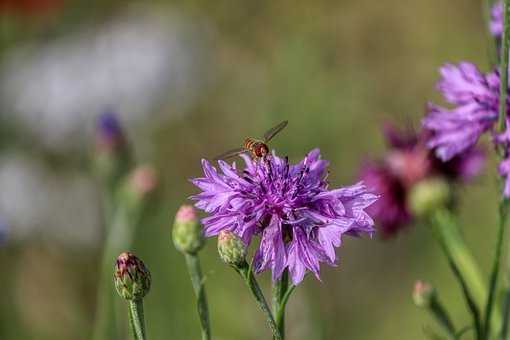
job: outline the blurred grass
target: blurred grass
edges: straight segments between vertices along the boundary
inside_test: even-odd
[[[160,12],[175,11],[209,28],[213,49],[207,68],[214,78],[189,110],[156,129],[150,137],[155,150],[140,153],[141,158],[155,162],[162,176],[161,198],[147,214],[139,229],[134,250],[150,268],[155,283],[146,300],[146,314],[150,339],[198,339],[199,331],[192,290],[182,257],[171,246],[169,230],[175,209],[195,190],[187,180],[200,174],[200,158],[208,158],[237,145],[246,136],[259,136],[277,121],[289,119],[289,127],[271,143],[279,152],[297,160],[313,147],[320,147],[325,158],[330,160],[332,186],[355,182],[359,162],[384,150],[379,127],[387,119],[418,127],[427,100],[440,100],[434,89],[438,66],[447,61],[472,60],[485,69],[487,64],[485,35],[479,1],[422,0],[410,2],[387,0],[376,2],[365,0],[300,2],[290,1],[193,1],[151,1]],[[426,339],[421,329],[426,325],[437,328],[425,312],[415,308],[410,299],[413,282],[418,278],[431,281],[447,303],[459,328],[468,322],[461,296],[438,247],[433,243],[427,230],[418,226],[410,228],[393,240],[347,239],[339,250],[340,260],[338,268],[323,268],[323,283],[308,277],[289,302],[288,330],[290,339]],[[34,239],[21,243],[11,243],[0,249],[1,278],[0,283],[0,339],[87,339],[93,317],[99,247],[92,249],[77,249]],[[270,338],[263,319],[235,273],[221,264],[216,255],[215,241],[211,239],[201,257],[206,275],[214,339],[253,339]],[[127,6],[124,1],[94,1],[70,0],[63,12],[46,21],[23,18],[4,19],[4,50],[25,42],[44,43],[72,31],[106,22]],[[484,268],[488,267],[494,244],[497,189],[492,180],[494,168],[492,163],[485,178],[462,190],[461,219],[468,242]],[[11,143],[29,151],[33,146],[23,142],[23,132],[13,133],[9,130],[8,138],[0,138],[4,148]],[[270,277],[263,275],[262,281],[267,289]],[[158,109],[174,113],[169,104]]]

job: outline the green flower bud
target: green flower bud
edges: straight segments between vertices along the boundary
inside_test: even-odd
[[[413,300],[416,306],[422,308],[426,308],[430,306],[436,294],[435,290],[430,284],[422,282],[423,281],[418,280],[415,284],[413,292]]]
[[[244,243],[237,235],[230,231],[222,230],[218,236],[218,250],[220,257],[225,263],[235,267],[241,266],[245,261],[247,251],[246,246]]]
[[[437,178],[426,179],[419,182],[411,188],[408,200],[409,207],[412,213],[419,217],[423,217],[428,215],[437,209],[446,206],[449,202],[451,198],[451,192],[450,187],[446,180],[436,177]]]
[[[133,254],[129,252],[123,252],[118,257],[115,264],[114,281],[116,289],[120,296],[128,300],[136,300],[141,299],[149,292],[151,284],[151,277],[150,273],[143,262]]]
[[[194,207],[187,205],[183,205],[179,209],[176,215],[172,232],[173,242],[176,248],[181,252],[191,254],[195,254],[204,246],[205,240],[201,226],[197,217]]]

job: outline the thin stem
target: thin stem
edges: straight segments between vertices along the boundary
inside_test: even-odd
[[[247,263],[245,263],[236,269],[242,277],[250,290],[256,301],[259,307],[264,313],[273,334],[273,338],[276,340],[283,340],[277,325],[265,298],[256,280],[253,275],[251,268]]]
[[[435,212],[432,221],[431,228],[435,236],[440,243],[444,252],[448,256],[458,269],[459,273],[464,279],[469,290],[472,294],[477,305],[482,305],[486,301],[487,293],[484,281],[477,264],[465,243],[453,215],[447,209],[440,209]]]
[[[278,329],[283,339],[285,339],[285,306],[283,303],[283,299],[288,290],[288,271],[284,270],[280,279],[273,283],[273,312]]]
[[[472,316],[475,329],[478,327],[477,332],[477,336],[481,339],[488,339],[490,328],[497,329],[501,326],[501,315],[498,310],[493,310],[492,306],[490,306],[491,311],[489,317],[485,316],[485,322],[481,323],[479,306],[483,306],[490,299],[487,294],[477,265],[463,240],[453,215],[447,210],[437,210],[433,217],[432,229],[451,265],[457,279],[463,288],[463,292]]]
[[[508,336],[509,321],[510,315],[510,287],[507,287],[505,293],[504,292],[503,305],[503,324],[501,330],[500,339],[502,340],[506,340]],[[510,268],[507,268],[508,273],[510,273]],[[507,264],[508,267],[510,264],[510,260]],[[509,280],[509,278],[506,279]]]
[[[124,197],[120,197],[115,200],[110,196],[112,200],[106,205],[110,207],[107,217],[107,235],[101,260],[101,266],[99,287],[97,295],[96,320],[93,331],[93,340],[103,340],[121,337],[122,322],[117,321],[118,314],[116,310],[114,295],[116,295],[111,276],[113,264],[113,259],[122,251],[130,247],[136,227],[140,218],[142,209],[142,205],[132,205]]]
[[[472,295],[465,280],[452,256],[447,243],[448,238],[443,237],[444,229],[453,227],[446,224],[447,221],[451,222],[451,219],[442,218],[441,215],[435,217],[437,223],[433,225],[433,230],[443,251],[456,278],[462,288],[463,294],[471,314],[476,334],[476,340],[482,340],[482,328],[479,308]],[[454,339],[459,335],[455,335],[454,329]]]
[[[449,258],[450,267],[451,267],[454,274],[461,285],[464,296],[467,304],[472,316],[473,320],[474,327],[476,334],[476,339],[481,340],[483,335],[482,333],[482,329],[480,313],[479,309],[474,300],[465,281],[459,271],[454,262]],[[460,336],[457,332],[458,338]]]
[[[500,65],[500,83],[499,106],[499,114],[498,127],[500,132],[505,131],[505,124],[507,103],[508,81],[509,50],[510,46],[510,0],[503,0],[504,23],[503,21],[504,26],[502,39],[502,43]]]
[[[487,300],[485,311],[484,328],[483,334],[484,334],[486,338],[489,338],[491,329],[490,325],[497,285],[500,269],[500,264],[502,252],[504,235],[505,234],[507,213],[508,213],[507,209],[508,205],[504,199],[500,204],[499,214],[500,214],[498,230],[497,235],[497,242],[496,247],[490,279],[489,294]]]
[[[134,340],[146,340],[146,334],[144,317],[143,304],[142,298],[137,300],[133,300],[129,301],[129,312],[130,322],[133,334]]]
[[[193,288],[197,299],[197,310],[199,315],[201,326],[202,340],[211,340],[211,334],[207,299],[200,264],[199,257],[195,254],[190,254],[186,253],[185,256],[186,262],[192,283]]]
[[[429,309],[430,311],[438,322],[445,330],[448,334],[450,339],[456,339],[456,331],[452,321],[448,313],[440,301],[435,297],[431,302]]]

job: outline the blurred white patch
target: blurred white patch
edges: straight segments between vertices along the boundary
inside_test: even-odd
[[[97,204],[98,198],[94,183],[87,177],[79,174],[67,174],[63,176],[52,172],[37,161],[18,154],[12,154],[0,157],[0,218],[7,224],[7,241],[14,240],[22,240],[28,238],[60,242],[72,245],[91,246],[98,245],[101,237],[100,212]]]
[[[65,151],[83,147],[94,124],[94,117],[109,107],[118,112],[127,125],[157,124],[170,115],[183,112],[195,98],[204,82],[207,63],[203,62],[206,42],[204,32],[186,22],[182,16],[173,15],[166,12],[162,15],[145,8],[136,7],[106,25],[71,34],[42,45],[30,45],[18,47],[7,56],[0,82],[1,100],[9,119],[15,119],[48,148]],[[172,110],[162,110],[163,106]]]

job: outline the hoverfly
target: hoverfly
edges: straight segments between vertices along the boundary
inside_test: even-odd
[[[266,143],[267,143],[277,134],[287,126],[288,121],[284,121],[270,129],[263,135],[263,139],[261,140],[249,137],[245,139],[242,147],[230,150],[216,157],[215,156],[215,160],[223,160],[231,158],[246,152],[249,152],[253,158],[264,158],[269,152],[269,148]]]

